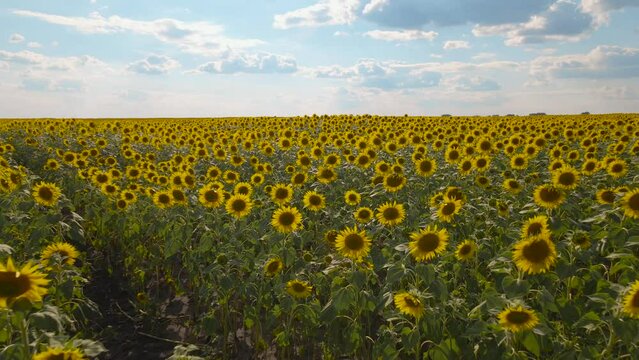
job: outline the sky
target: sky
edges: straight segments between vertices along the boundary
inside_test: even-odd
[[[527,114],[532,112],[561,113],[598,113],[639,112],[639,6],[638,0],[204,0],[2,0],[0,7],[0,117],[172,117],[287,116],[308,114],[457,115]]]

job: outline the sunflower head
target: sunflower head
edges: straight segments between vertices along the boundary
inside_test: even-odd
[[[526,220],[523,225],[521,230],[521,234],[522,238],[527,238],[536,236],[541,235],[549,235],[548,222],[548,217],[544,215],[539,215]]]
[[[411,233],[410,238],[412,240],[409,244],[410,253],[416,261],[420,262],[429,260],[444,252],[446,248],[449,239],[449,235],[446,229],[438,229],[437,226],[433,227],[430,226],[419,231]]]
[[[381,224],[385,226],[394,226],[399,224],[403,222],[405,217],[405,210],[403,204],[399,204],[396,202],[386,202],[377,209],[376,217]]]
[[[272,226],[279,232],[284,233],[289,233],[295,231],[301,227],[302,219],[301,215],[297,208],[293,207],[286,207],[286,206],[278,209],[274,212],[271,221]]]
[[[354,216],[356,220],[360,223],[367,223],[372,219],[374,214],[373,210],[367,207],[359,207],[355,212]]]
[[[46,285],[50,282],[46,278],[45,274],[39,271],[38,266],[27,263],[20,268],[15,266],[10,257],[5,264],[0,263],[0,308],[5,308],[10,305],[13,301],[23,298],[33,302],[37,302],[42,300],[42,296],[47,293]]]
[[[283,262],[278,258],[272,258],[267,261],[264,267],[264,272],[267,276],[272,277],[278,274],[283,268]]]
[[[45,266],[56,258],[63,263],[69,265],[73,265],[80,254],[73,245],[65,242],[57,242],[47,246],[42,252],[41,257],[42,262]]]
[[[456,258],[461,261],[468,261],[474,258],[477,251],[477,244],[471,240],[465,240],[457,246],[455,253]]]
[[[55,205],[58,201],[61,195],[61,191],[59,187],[52,183],[40,182],[32,189],[32,194],[36,202],[41,205],[50,207]]]
[[[365,230],[358,230],[356,226],[352,228],[347,228],[339,232],[335,240],[335,248],[344,256],[357,261],[360,260],[368,254],[370,250],[371,240],[368,238]]]
[[[554,244],[547,234],[543,234],[523,239],[516,243],[513,252],[513,259],[517,267],[523,272],[531,274],[537,274],[546,272],[553,266],[556,261],[557,256],[557,252]]]
[[[424,313],[425,309],[424,305],[421,300],[417,297],[407,292],[401,292],[394,295],[394,303],[398,310],[403,314],[412,316],[416,319],[419,319]]]
[[[66,349],[59,347],[51,347],[42,352],[35,354],[32,359],[35,360],[84,360],[86,359],[83,354],[79,349],[72,348],[70,349]]]
[[[454,216],[460,212],[462,205],[462,201],[455,198],[450,198],[445,196],[443,200],[439,205],[437,212],[437,217],[443,222],[451,222]]]
[[[558,207],[564,202],[565,198],[565,194],[559,189],[553,186],[554,185],[545,184],[537,187],[534,192],[534,199],[535,203],[541,207],[549,209],[553,209]]]
[[[313,288],[308,282],[295,279],[288,281],[286,287],[286,291],[293,297],[298,299],[302,299],[306,298],[310,296]]]
[[[521,306],[514,307],[510,307],[504,310],[498,315],[499,323],[504,329],[514,332],[518,332],[532,329],[539,323],[539,319],[534,311],[525,308]]]
[[[639,319],[639,280],[636,280],[630,287],[628,291],[623,300],[623,311],[628,317]]]
[[[635,219],[639,219],[639,188],[631,191],[626,192],[624,196],[622,197],[621,201],[621,205],[624,211],[625,216]]]
[[[248,195],[238,194],[232,194],[226,202],[225,208],[227,213],[238,219],[242,218],[248,215],[252,211],[253,203]]]

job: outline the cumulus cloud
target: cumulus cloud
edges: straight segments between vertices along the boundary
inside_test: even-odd
[[[9,43],[15,44],[23,42],[25,39],[26,38],[22,35],[18,33],[13,33],[9,38]]]
[[[536,82],[533,83],[543,83],[547,82],[552,78],[591,78],[595,79],[602,78],[626,78],[639,77],[639,48],[627,48],[616,46],[610,46],[600,45],[585,54],[577,54],[558,56],[543,56],[535,59],[531,62],[530,69],[530,74]]]
[[[466,41],[458,40],[454,40],[452,41],[446,41],[443,46],[443,49],[448,50],[462,49],[466,49],[470,48],[470,44]]]
[[[387,41],[405,41],[424,40],[433,41],[438,35],[438,33],[433,31],[411,30],[393,31],[375,30],[364,33],[364,35],[373,39]]]
[[[592,15],[582,11],[580,5],[568,0],[560,0],[553,4],[545,11],[537,15],[533,15],[527,22],[519,23],[485,26],[477,25],[473,30],[474,36],[485,36],[500,35],[505,37],[505,45],[516,46],[535,43],[542,43],[550,41],[578,41],[589,35],[596,27],[596,22]]]
[[[60,71],[73,71],[82,68],[89,68],[102,72],[110,69],[108,65],[100,60],[94,57],[86,55],[82,56],[60,57],[51,57],[38,53],[26,50],[15,52],[0,50],[0,60],[23,65],[29,65],[31,70]]]
[[[137,73],[143,74],[154,75],[165,74],[174,69],[180,66],[179,62],[169,57],[161,55],[151,55],[143,59],[131,63],[127,66],[127,70]]]
[[[281,14],[274,15],[273,27],[279,29],[287,29],[299,27],[314,27],[332,25],[352,24],[357,18],[357,14],[360,7],[360,0],[322,0],[312,5]]]
[[[639,6],[639,2],[635,0],[581,0],[581,6],[584,11],[593,15],[598,23],[604,23],[608,22],[609,18],[609,13],[615,10],[619,10],[626,7],[635,7]]]
[[[86,34],[110,34],[127,32],[154,37],[160,41],[178,46],[184,51],[195,54],[211,56],[217,56],[231,50],[248,48],[263,44],[263,41],[255,39],[238,39],[227,37],[222,26],[204,22],[186,22],[168,18],[145,21],[116,16],[105,17],[95,11],[87,17],[72,17],[25,10],[14,10],[13,14],[37,19],[49,23],[67,27]]]
[[[365,5],[362,13],[366,19],[382,25],[403,28],[418,28],[428,24],[443,25],[441,26],[467,24],[465,23],[490,25],[523,22],[528,20],[531,16],[547,9],[553,0],[521,0],[515,1],[493,0],[450,0],[446,1],[438,0],[370,0]]]
[[[255,54],[235,54],[222,59],[206,63],[198,67],[196,72],[202,72],[220,74],[247,73],[292,73],[297,71],[297,65],[295,60],[291,57],[266,53],[257,53]]]

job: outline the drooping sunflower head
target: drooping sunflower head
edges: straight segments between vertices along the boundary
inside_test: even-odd
[[[405,217],[405,210],[403,204],[399,204],[394,201],[392,202],[387,202],[377,208],[376,218],[382,225],[387,226],[394,226],[402,223]]]
[[[288,281],[286,287],[286,291],[293,297],[298,299],[302,299],[306,298],[310,296],[313,288],[308,282],[295,279]]]
[[[41,205],[50,207],[55,205],[58,201],[61,195],[61,191],[59,187],[51,183],[41,182],[33,187],[32,194],[36,202]]]
[[[544,184],[537,187],[534,192],[534,199],[535,203],[541,207],[549,209],[553,209],[558,207],[564,202],[565,198],[565,194],[559,189],[549,184]]]
[[[527,309],[522,306],[518,306],[514,307],[510,307],[504,310],[498,315],[499,323],[504,329],[514,332],[518,332],[532,329],[539,323],[539,319],[534,311]]]
[[[542,235],[549,235],[548,224],[548,217],[544,215],[539,215],[526,220],[523,225],[521,230],[521,234],[522,238],[527,238]]]
[[[6,308],[14,301],[21,298],[27,299],[32,302],[38,302],[42,300],[42,296],[46,294],[48,290],[44,287],[50,282],[46,278],[45,274],[39,271],[38,266],[27,263],[20,268],[14,265],[13,261],[10,257],[5,264],[0,263],[0,308]]]
[[[278,209],[274,212],[271,220],[271,224],[278,232],[285,233],[289,233],[297,230],[301,226],[302,218],[300,213],[297,208],[293,207],[286,207],[286,206]]]
[[[474,241],[470,240],[465,240],[457,246],[455,253],[456,258],[461,261],[467,261],[473,259],[477,251],[477,245]]]
[[[402,292],[394,294],[394,304],[402,314],[413,316],[415,319],[419,319],[424,313],[425,309],[424,305],[421,300],[417,297],[407,292]]]
[[[449,239],[449,235],[446,229],[438,229],[436,225],[433,227],[429,226],[417,232],[411,233],[410,238],[412,240],[409,244],[410,253],[416,261],[421,262],[429,260],[444,252],[446,248]]]
[[[639,319],[639,280],[636,280],[630,287],[627,293],[624,298],[623,303],[623,312],[630,317],[634,318]]]
[[[273,258],[268,260],[264,266],[264,272],[267,276],[272,277],[278,274],[283,268],[283,262],[278,258]]]
[[[44,265],[46,265],[55,260],[56,258],[64,264],[73,265],[80,254],[74,246],[68,243],[64,242],[57,242],[47,246],[41,253],[41,260]]]
[[[622,197],[621,201],[621,205],[624,210],[624,215],[634,219],[639,219],[639,188],[631,191],[626,192],[624,196]]]
[[[355,227],[347,228],[338,233],[335,242],[335,247],[340,254],[356,261],[361,259],[367,255],[370,249],[371,240],[368,238],[365,230],[359,230]]]
[[[555,264],[557,256],[556,248],[549,236],[544,234],[521,240],[515,244],[513,252],[513,260],[518,268],[522,271],[529,274],[537,274],[546,272]]]

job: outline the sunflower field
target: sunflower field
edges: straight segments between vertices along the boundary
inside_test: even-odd
[[[475,358],[550,359],[639,359],[639,116],[632,114],[603,115],[474,117],[309,116],[286,118],[164,119],[46,119],[0,121],[0,359],[115,359],[107,339],[116,337],[104,305],[114,301],[105,290],[118,285],[118,307],[137,331],[170,345],[169,359],[471,359]]]

